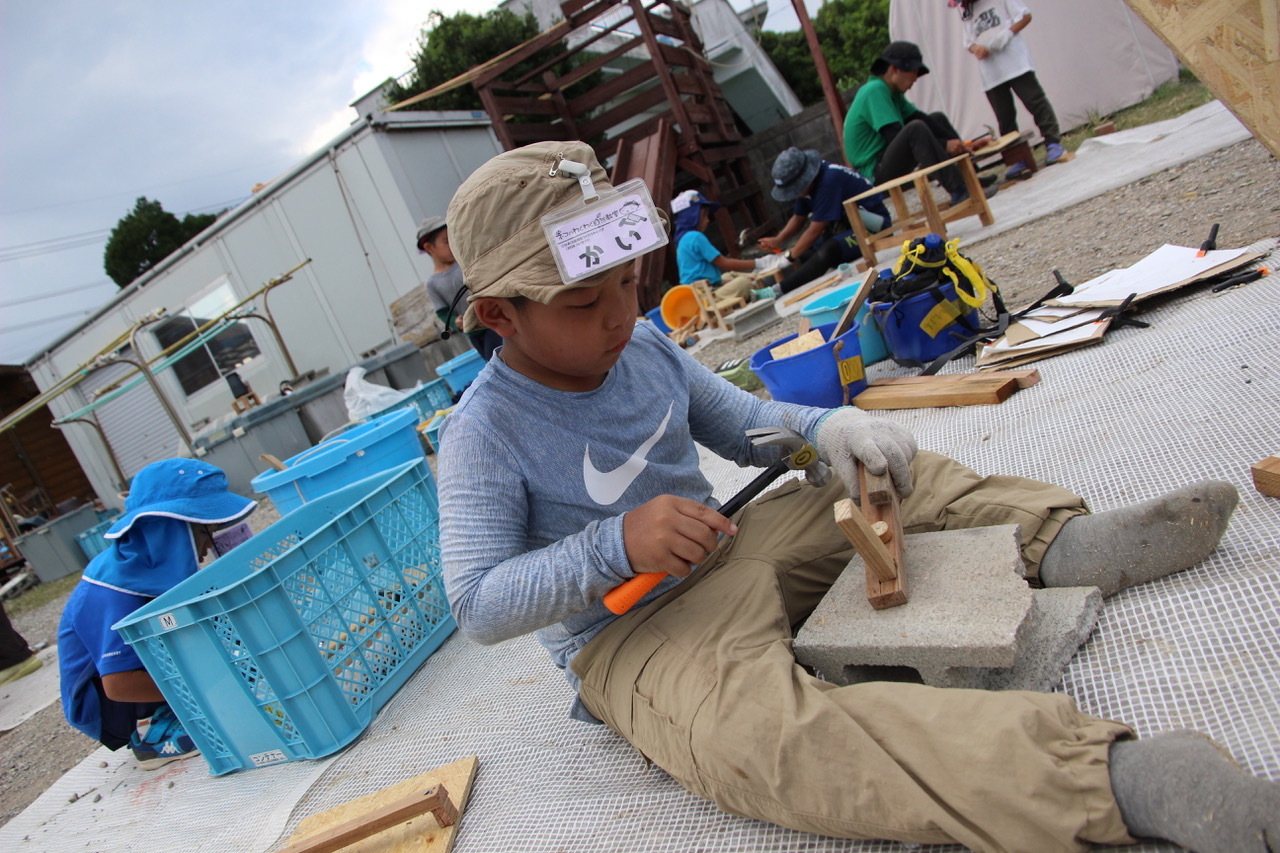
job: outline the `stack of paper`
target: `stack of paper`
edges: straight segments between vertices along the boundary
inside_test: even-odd
[[[1230,271],[1260,258],[1261,254],[1242,249],[1209,251],[1201,255],[1197,249],[1166,244],[1131,267],[1109,271],[1077,287],[1073,293],[1047,302],[1010,325],[1002,338],[982,347],[975,362],[978,368],[1011,367],[1100,342],[1113,319],[1105,316],[1105,309],[1121,305],[1132,295],[1133,303]]]

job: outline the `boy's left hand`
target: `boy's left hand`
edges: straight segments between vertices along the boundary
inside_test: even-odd
[[[672,495],[661,495],[624,514],[623,522],[624,548],[635,573],[651,572],[666,573],[683,578],[690,574],[692,566],[702,562],[717,545],[718,534],[736,535],[738,526],[710,507],[690,499]]]
[[[872,416],[853,408],[842,408],[835,411],[823,420],[817,434],[817,448],[844,483],[850,495],[859,494],[856,462],[861,461],[870,473],[878,475],[888,472],[901,498],[907,497],[913,490],[910,463],[917,451],[916,441],[910,431],[896,422],[886,418]]]

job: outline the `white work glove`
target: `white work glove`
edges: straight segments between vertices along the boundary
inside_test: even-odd
[[[1009,28],[999,28],[987,30],[977,39],[978,43],[986,47],[990,52],[995,53],[1001,52],[1008,45],[1014,34]]]
[[[901,498],[907,497],[913,490],[910,463],[917,451],[917,444],[911,432],[896,422],[888,419],[869,415],[857,408],[840,408],[829,415],[822,421],[817,434],[817,449],[844,483],[850,495],[855,497],[859,494],[856,461],[861,461],[870,474],[880,475],[888,472]]]
[[[784,254],[779,253],[760,257],[755,260],[754,272],[764,272],[772,270],[785,268],[791,264]]]

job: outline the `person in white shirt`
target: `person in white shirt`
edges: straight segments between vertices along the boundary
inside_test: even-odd
[[[1019,34],[1032,20],[1031,12],[1021,0],[947,0],[950,7],[960,7],[966,49],[978,59],[984,90],[995,114],[1001,136],[1019,130],[1013,98],[1015,94],[1031,114],[1044,140],[1046,152],[1045,165],[1052,165],[1065,155],[1056,114],[1036,75],[1028,46]],[[1006,173],[1006,178],[1029,177],[1026,164],[1018,161]]]

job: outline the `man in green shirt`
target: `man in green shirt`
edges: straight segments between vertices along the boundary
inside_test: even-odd
[[[843,135],[846,156],[853,169],[872,177],[876,185],[967,152],[968,148],[945,114],[938,112],[925,114],[904,96],[919,77],[929,72],[918,46],[910,42],[892,42],[871,67],[871,77],[857,92],[845,118]],[[968,193],[958,168],[951,166],[937,172],[938,181],[950,192],[952,205],[965,201]],[[988,198],[996,193],[994,182],[985,192]]]

